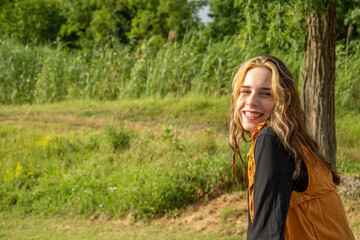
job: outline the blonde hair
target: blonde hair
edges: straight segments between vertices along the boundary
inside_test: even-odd
[[[232,93],[231,108],[229,114],[229,144],[233,152],[232,157],[232,164],[228,167],[233,167],[234,174],[236,178],[235,163],[236,155],[240,156],[243,173],[243,181],[245,178],[245,169],[243,160],[241,156],[239,143],[242,141],[246,142],[250,142],[250,133],[243,128],[236,107],[236,103],[239,97],[242,84],[249,69],[256,67],[265,67],[272,71],[271,84],[271,88],[272,96],[275,102],[275,106],[272,112],[269,120],[271,126],[282,142],[286,149],[292,153],[294,157],[296,167],[293,174],[293,180],[299,175],[301,162],[304,155],[302,147],[307,148],[315,157],[320,163],[326,165],[332,173],[334,184],[340,184],[340,177],[336,170],[325,159],[320,153],[318,145],[314,138],[307,131],[305,125],[306,118],[303,110],[301,104],[296,84],[292,75],[283,62],[275,57],[267,56],[259,56],[245,62],[233,73]]]

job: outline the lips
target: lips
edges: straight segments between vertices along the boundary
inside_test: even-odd
[[[263,116],[264,114],[259,112],[251,111],[243,111],[243,113],[244,117],[248,120],[256,120]]]

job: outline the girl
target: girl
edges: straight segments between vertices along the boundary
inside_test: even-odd
[[[235,165],[235,156],[240,154],[240,141],[252,142],[248,157],[248,179],[249,183],[248,196],[248,224],[247,239],[337,239],[341,240],[354,238],[349,226],[343,206],[336,187],[340,182],[340,176],[323,157],[319,152],[317,142],[310,136],[305,127],[305,115],[301,107],[296,85],[292,75],[283,62],[276,58],[260,56],[243,63],[235,73],[232,86],[232,105],[229,116],[230,123],[229,130],[229,142],[233,152],[233,169]]]

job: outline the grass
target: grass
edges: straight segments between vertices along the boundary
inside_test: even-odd
[[[338,147],[337,154],[337,166],[340,171],[356,177],[360,177],[360,164],[358,160],[360,159],[360,115],[355,112],[349,112],[351,113],[336,114],[338,115],[336,119],[337,143]]]
[[[203,198],[212,197],[230,189],[233,181],[230,171],[224,171],[229,162],[230,156],[226,142],[222,142],[220,136],[224,136],[224,123],[219,123],[221,111],[216,111],[221,105],[214,100],[191,97],[177,102],[172,97],[163,101],[152,98],[139,100],[109,102],[102,102],[98,108],[94,107],[94,102],[77,101],[45,105],[23,106],[9,106],[1,111],[1,126],[0,133],[3,137],[0,142],[1,188],[1,209],[15,212],[50,215],[65,214],[96,216],[105,215],[114,218],[122,217],[132,211],[134,218],[153,217],[175,211]],[[150,116],[151,111],[154,107],[159,109]],[[194,121],[190,121],[190,115],[194,116]],[[220,102],[227,102],[224,98]],[[221,117],[225,121],[226,115]],[[166,118],[162,117],[169,112]],[[207,118],[212,121],[203,121]]]
[[[230,104],[226,97],[217,98],[189,96],[179,99],[172,97],[162,99],[154,97],[101,102],[80,100],[40,105],[12,105],[1,108],[0,113],[1,126],[0,131],[0,158],[1,210],[29,214],[52,215],[64,215],[107,216],[111,218],[121,218],[131,212],[134,218],[154,217],[179,210],[201,199],[214,197],[232,188],[234,181],[230,170],[224,171],[230,162],[230,151],[227,145],[226,116]],[[359,170],[359,136],[359,116],[348,113],[337,116],[338,146],[338,169],[346,174],[358,176]],[[353,131],[347,131],[348,126],[352,126]]]
[[[15,240],[32,239],[63,240],[82,239],[92,240],[99,239],[103,240],[118,239],[141,240],[142,239],[185,239],[189,240],[194,239],[214,240],[223,239],[245,239],[244,236],[224,233],[194,231],[189,227],[178,224],[173,224],[169,225],[166,221],[150,222],[125,223],[120,221],[96,220],[91,220],[81,217],[52,217],[30,216],[25,216],[7,213],[0,213],[1,223],[0,230],[1,228],[0,239],[7,239]]]

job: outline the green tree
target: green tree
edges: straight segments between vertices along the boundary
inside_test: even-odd
[[[132,28],[129,34],[128,34],[130,38],[140,39],[149,38],[152,36],[158,35],[165,39],[167,38],[170,31],[171,30],[175,31],[178,37],[183,37],[186,32],[193,28],[197,28],[198,20],[195,16],[196,10],[201,6],[203,1],[172,0],[153,0],[149,1],[145,4],[140,0],[131,0],[131,5],[137,10],[137,14],[132,20]]]
[[[62,0],[62,15],[66,18],[66,22],[61,26],[60,35],[63,41],[67,42],[72,46],[84,48],[90,48],[95,44],[105,41],[110,38],[117,38],[120,42],[127,43],[128,39],[126,34],[131,30],[131,20],[135,15],[135,11],[129,7],[129,1],[125,0]]]
[[[159,39],[161,44],[168,36],[170,30],[175,31],[180,38],[189,30],[196,27],[198,21],[194,14],[202,1],[170,0],[152,0],[148,1],[138,0],[63,0],[62,5],[63,9],[62,14],[66,19],[66,23],[62,25],[60,33],[63,40],[82,48],[90,48],[95,44],[105,41],[110,38],[118,39],[123,43],[127,43],[143,39]]]
[[[36,43],[36,44],[55,41],[57,37],[61,25],[64,23],[65,19],[59,14],[60,10],[60,5],[58,1],[48,0],[16,0],[12,1],[0,1],[0,31],[3,35],[15,38],[26,43]]]
[[[202,33],[208,37],[217,41],[222,40],[225,36],[238,34],[240,29],[242,28],[245,23],[244,13],[239,5],[234,7],[234,0],[213,0],[209,2],[210,10],[209,16],[212,18],[212,22],[208,23],[208,25],[203,29]]]
[[[163,43],[168,37],[170,31],[175,32],[179,38],[183,37],[185,33],[192,29],[196,29],[198,24],[198,19],[195,12],[206,0],[195,0],[191,1],[183,0],[151,0],[149,1],[137,0],[28,0],[0,0],[0,33],[16,38],[24,42],[37,44],[54,41],[58,39],[70,46],[85,49],[91,49],[94,45],[106,43],[109,40],[115,39],[125,44],[134,41],[144,39],[158,39],[158,43]]]
[[[359,37],[360,33],[360,0],[343,0],[337,2],[336,11],[336,33],[337,37],[336,40],[343,40],[347,39],[349,33],[352,33],[351,34],[354,38]]]
[[[289,48],[298,49],[303,47],[298,45],[304,43],[301,40],[305,32],[305,26],[298,22],[304,22],[304,14],[294,9],[301,9],[303,3],[299,1],[292,3],[283,0],[275,1],[263,1],[265,0],[255,1],[235,0],[235,6],[238,6],[242,8],[246,24],[240,29],[239,37],[243,48],[246,44],[255,40],[265,44],[266,47]]]

